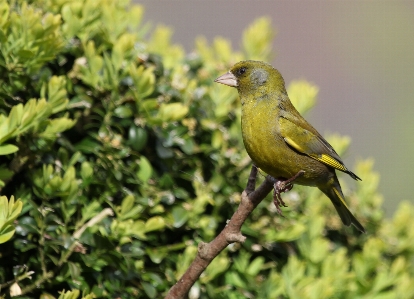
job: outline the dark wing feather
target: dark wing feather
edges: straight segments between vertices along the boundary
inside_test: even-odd
[[[279,118],[280,131],[282,136],[287,144],[299,152],[305,154],[314,159],[331,167],[349,174],[353,178],[356,180],[362,180],[352,172],[346,168],[339,156],[328,142],[321,136],[317,133],[312,132],[284,117]]]

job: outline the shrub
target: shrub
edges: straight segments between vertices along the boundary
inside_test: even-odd
[[[143,7],[129,5],[128,1],[96,0],[78,0],[10,1],[0,0],[0,156],[1,194],[19,198],[23,204],[21,215],[14,221],[18,208],[6,215],[9,237],[16,225],[13,238],[0,246],[0,296],[20,295],[24,298],[56,298],[62,289],[61,298],[76,298],[82,293],[84,298],[158,298],[164,295],[190,264],[200,241],[209,241],[222,229],[236,208],[246,181],[251,163],[243,147],[240,130],[240,109],[236,91],[212,82],[236,62],[243,59],[270,60],[273,32],[268,18],[259,19],[247,28],[243,35],[240,51],[235,51],[226,39],[218,37],[210,44],[203,38],[196,39],[194,52],[188,54],[179,46],[171,43],[171,29],[159,25],[150,35],[148,26],[141,23]],[[381,208],[382,197],[376,192],[380,176],[372,170],[374,162],[366,160],[356,163],[355,172],[364,179],[352,191],[343,184],[351,207],[368,231],[365,235],[344,227],[326,197],[314,188],[296,187],[284,197],[289,204],[282,218],[273,210],[271,200],[266,200],[257,208],[243,227],[247,240],[243,245],[233,244],[214,261],[191,290],[190,298],[412,298],[414,294],[413,270],[410,263],[414,250],[412,226],[414,210],[407,202],[401,205],[392,221],[384,220]],[[294,104],[303,112],[312,107],[317,96],[317,88],[306,82],[292,82],[288,87]],[[350,143],[349,138],[332,135],[329,140],[341,155]],[[9,202],[3,197],[1,208]]]

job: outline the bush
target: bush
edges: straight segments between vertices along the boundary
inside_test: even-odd
[[[23,204],[21,215],[14,222],[19,203],[2,198],[3,208],[16,206],[15,210],[1,211],[10,238],[15,227],[14,237],[0,246],[0,296],[20,295],[24,298],[55,298],[64,289],[59,298],[76,298],[82,293],[84,298],[161,298],[184,272],[195,255],[199,241],[209,241],[223,228],[237,206],[246,182],[251,163],[243,147],[240,130],[240,108],[235,90],[212,82],[236,62],[243,59],[269,60],[273,34],[269,19],[262,18],[250,25],[243,35],[241,50],[236,52],[225,38],[216,38],[211,45],[203,38],[196,39],[194,52],[187,55],[181,47],[170,43],[171,29],[159,25],[150,35],[148,26],[141,24],[143,8],[129,5],[128,1],[96,0],[78,0],[10,1],[0,0],[0,156],[1,194],[19,198]],[[413,207],[405,202],[391,221],[384,220],[381,208],[382,197],[376,192],[380,176],[372,170],[372,160],[357,162],[355,172],[364,180],[352,191],[343,183],[351,208],[369,231],[363,236],[352,229],[343,227],[328,199],[315,188],[296,187],[284,197],[289,206],[280,218],[269,199],[260,204],[243,227],[247,240],[244,244],[234,244],[214,260],[191,291],[190,298],[410,298],[414,295],[413,269],[410,262],[414,256]],[[313,107],[318,88],[306,82],[291,82],[289,92],[295,105],[303,112]],[[328,139],[341,155],[350,143],[348,138],[334,135]]]

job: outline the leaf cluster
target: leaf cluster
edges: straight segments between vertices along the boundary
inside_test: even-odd
[[[251,162],[243,148],[240,129],[240,107],[235,90],[212,82],[236,62],[243,59],[269,60],[274,33],[269,19],[263,18],[250,25],[243,34],[240,51],[234,50],[228,40],[217,36],[211,44],[201,37],[195,41],[194,51],[188,54],[182,47],[171,42],[172,29],[161,25],[150,31],[148,25],[142,23],[143,7],[130,5],[128,1],[98,0],[74,0],[10,1],[0,0],[0,191],[9,197],[0,199],[0,240],[12,239],[0,246],[0,296],[20,295],[24,298],[78,298],[82,293],[84,298],[161,298],[184,272],[195,256],[198,242],[211,240],[225,225],[240,201],[240,194],[245,186]],[[414,291],[412,260],[414,246],[410,225],[414,211],[409,204],[402,205],[392,221],[384,221],[381,209],[382,197],[376,192],[380,178],[373,170],[372,160],[358,162],[355,170],[364,181],[352,190],[344,185],[351,208],[369,231],[365,236],[343,226],[326,197],[316,189],[296,187],[284,197],[289,206],[280,218],[268,199],[259,205],[242,229],[248,240],[242,245],[232,245],[213,262],[190,292],[190,298],[412,298]],[[292,82],[288,89],[294,103],[302,112],[312,108],[319,90],[309,82]],[[349,138],[334,135],[329,140],[341,155],[350,143]],[[13,203],[13,196],[21,200]]]

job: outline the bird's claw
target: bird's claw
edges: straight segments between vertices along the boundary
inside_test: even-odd
[[[287,207],[287,206],[284,202],[281,197],[281,193],[290,191],[293,187],[293,182],[298,178],[302,176],[305,172],[306,171],[301,170],[295,175],[289,179],[283,181],[279,180],[274,183],[273,197],[273,201],[278,213],[278,214],[282,215],[281,207]]]
[[[283,201],[280,194],[277,190],[276,183],[275,185],[273,195],[273,202],[276,208],[279,215],[283,215],[282,214],[281,206],[286,207],[286,205]]]

